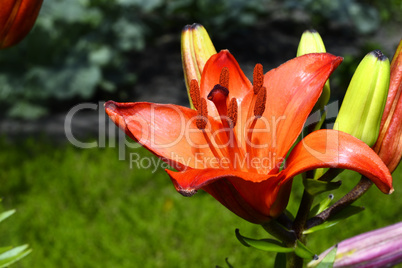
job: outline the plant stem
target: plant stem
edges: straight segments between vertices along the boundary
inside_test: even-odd
[[[294,253],[288,253],[287,258],[287,268],[302,268],[304,263],[304,261],[303,259],[299,257],[293,252]]]
[[[303,243],[305,243],[305,238],[303,235],[304,227],[310,212],[314,199],[315,198],[311,195],[305,190],[304,190],[300,205],[295,219],[293,225],[293,229],[295,233],[296,239],[300,240]],[[289,265],[288,267],[296,268],[299,267],[303,267],[304,260],[296,255],[295,253],[290,253],[288,256],[288,261]]]
[[[294,221],[293,228],[292,228],[295,232],[296,237],[302,242],[304,242],[303,236],[304,226],[306,222],[310,212],[314,199],[315,198],[306,191],[304,191],[303,194],[299,208],[296,217]]]
[[[336,214],[359,198],[370,188],[373,183],[367,178],[363,177],[355,187],[348,193],[334,204],[333,205],[316,216],[310,219],[306,222],[305,229],[308,229],[323,223],[332,216]]]

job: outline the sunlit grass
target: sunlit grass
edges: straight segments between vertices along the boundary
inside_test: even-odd
[[[166,173],[161,169],[154,173],[149,169],[130,169],[128,158],[124,161],[118,160],[118,150],[114,148],[80,150],[70,145],[54,146],[34,139],[17,144],[11,144],[1,141],[0,164],[0,195],[5,209],[17,208],[17,213],[0,225],[1,246],[29,243],[34,252],[13,267],[214,267],[218,265],[225,267],[225,257],[236,267],[271,267],[275,255],[242,246],[235,237],[234,230],[239,227],[243,235],[253,237],[266,237],[262,228],[248,223],[228,211],[211,197],[201,191],[192,198],[185,198],[176,192]],[[309,245],[317,253],[351,235],[387,225],[401,220],[402,199],[398,190],[402,187],[400,174],[395,180],[395,193],[387,197],[374,188],[359,202],[366,207],[366,211],[332,228],[312,235]],[[301,184],[296,180],[292,200],[299,200],[301,193]],[[357,183],[357,179],[344,179],[343,193]],[[150,158],[150,154],[141,149],[136,149],[143,155]],[[290,210],[295,210],[298,204],[293,204]]]

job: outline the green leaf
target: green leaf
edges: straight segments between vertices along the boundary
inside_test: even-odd
[[[1,213],[0,216],[0,222],[4,220],[9,217],[17,211],[13,209],[14,210],[9,210]]]
[[[331,227],[337,224],[340,221],[334,221],[336,222],[330,221],[328,221],[313,227],[307,230],[305,230],[304,229],[303,234],[308,234],[313,233],[317,231],[323,230]]]
[[[338,213],[328,219],[330,221],[339,221],[347,218],[357,214],[363,211],[366,208],[359,206],[348,206]]]
[[[229,268],[235,268],[229,263],[228,258],[229,257],[225,258],[225,261]]]
[[[293,214],[287,209],[285,209],[283,213],[292,221],[294,221],[295,218]]]
[[[308,234],[331,227],[338,223],[342,220],[352,216],[364,210],[364,207],[354,206],[348,206],[338,213],[328,219],[327,221],[320,225],[315,226],[309,229],[304,231],[303,234]]]
[[[330,204],[334,197],[333,193],[332,195],[331,193],[328,197],[321,201],[320,203],[313,207],[310,213],[309,217],[312,217],[317,215],[323,211],[327,208],[328,208]]]
[[[21,245],[23,246],[19,246],[0,254],[0,268],[6,267],[19,260],[29,254],[32,250],[30,249],[28,249],[28,245]]]
[[[5,247],[1,247],[0,250],[0,254],[1,254],[12,249],[12,246],[7,246]]]
[[[262,239],[258,240],[242,236],[239,232],[239,229],[236,229],[236,236],[239,241],[244,245],[248,247],[253,247],[261,250],[273,252],[289,253],[294,251],[294,248],[289,248],[285,246],[280,242],[276,240],[272,239]]]
[[[315,254],[302,243],[301,243],[298,239],[296,243],[295,254],[298,256],[304,259],[314,259],[318,258],[316,254]]]
[[[331,191],[339,188],[341,184],[341,181],[333,182],[327,182],[311,179],[303,179],[303,184],[306,190],[309,194],[314,196],[322,193],[327,191]]]
[[[323,259],[316,267],[317,268],[332,268],[335,261],[335,259],[338,247],[337,248],[337,244]]]

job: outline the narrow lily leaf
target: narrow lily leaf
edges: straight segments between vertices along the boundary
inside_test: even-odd
[[[350,207],[347,207],[337,214],[331,217],[324,223],[320,225],[316,226],[304,231],[303,234],[309,234],[317,231],[326,229],[333,226],[338,223],[342,220],[354,215],[364,210],[364,207],[352,206],[348,206]]]
[[[332,221],[339,221],[347,218],[363,211],[366,208],[359,206],[348,206],[338,213],[327,220]]]
[[[0,216],[0,222],[4,220],[9,217],[17,211],[13,209],[14,210],[9,210],[1,213]]]
[[[319,257],[315,254],[309,249],[301,242],[298,239],[296,243],[295,254],[298,256],[304,259],[315,259]]]
[[[14,247],[10,246],[5,246],[7,247],[1,247],[0,250],[0,254],[1,254],[12,249]]]
[[[19,260],[29,254],[32,250],[30,249],[28,249],[28,245],[23,245],[14,248],[1,254],[0,255],[0,268],[6,267]]]
[[[276,256],[274,266],[274,268],[286,268],[286,254],[282,253],[278,253]]]
[[[226,265],[227,263],[228,268],[235,268],[229,263],[228,258],[227,256],[225,259]],[[222,266],[216,265],[216,268],[224,268]]]
[[[276,240],[272,239],[260,239],[260,240],[249,238],[243,236],[239,233],[239,229],[236,229],[236,236],[239,241],[244,245],[248,247],[252,247],[265,251],[275,252],[286,253],[292,252],[296,249],[286,247],[280,242]]]
[[[305,230],[304,229],[303,234],[306,234],[304,235],[312,233],[322,230],[324,230],[333,226],[337,224],[340,221],[327,221],[322,224],[315,226],[307,230]]]
[[[304,179],[303,182],[305,189],[309,194],[314,196],[322,193],[327,191],[331,191],[339,188],[341,184],[341,181],[333,182],[328,182],[320,181],[312,179]]]
[[[317,268],[332,268],[335,261],[335,259],[338,247],[336,245],[323,259],[316,267]]]
[[[225,257],[225,261],[229,268],[234,268],[229,262],[227,257],[226,259]]]
[[[328,208],[332,200],[333,200],[334,196],[335,195],[332,194],[328,195],[329,196],[320,202],[320,203],[313,207],[310,213],[309,217],[313,217],[313,216],[317,215],[323,211],[327,208]]]
[[[295,217],[294,216],[289,210],[285,209],[283,213],[292,221],[294,221]]]

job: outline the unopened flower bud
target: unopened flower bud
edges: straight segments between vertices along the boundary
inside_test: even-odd
[[[402,262],[402,222],[396,224],[362,234],[348,239],[341,242],[337,245],[337,250],[335,260],[333,267],[347,267],[351,268],[358,267],[390,267],[401,262]],[[314,267],[334,248],[332,247],[321,254],[318,260],[309,263],[307,267]]]
[[[323,41],[320,35],[317,31],[312,29],[313,30],[307,30],[302,34],[300,42],[297,51],[297,56],[300,56],[311,53],[325,53],[326,51]],[[330,89],[329,80],[327,80],[325,84],[321,95],[314,107],[313,110],[314,111],[323,109],[328,102],[330,97]]]
[[[22,40],[29,32],[33,26],[35,22],[41,7],[43,0],[22,0],[18,1],[14,0],[7,0],[1,1],[0,14],[0,50],[14,45]]]
[[[363,141],[370,146],[373,146],[377,139],[379,134],[381,120],[387,97],[389,84],[390,66],[388,58],[382,54],[379,50],[375,50],[366,55],[357,68],[353,76],[346,93],[334,126],[335,129],[348,133]]]
[[[401,40],[391,63],[390,86],[385,108],[381,123],[380,135],[374,147],[374,149],[387,166],[392,173],[400,162],[402,154],[402,40]]]
[[[183,69],[184,73],[187,90],[188,94],[189,94],[191,80],[195,79],[200,83],[201,74],[205,65],[208,60],[212,55],[216,54],[215,48],[207,32],[203,26],[195,23],[195,24],[185,26],[182,32],[181,43],[181,49]],[[191,101],[190,94],[189,96],[190,103],[192,108],[194,107]]]

